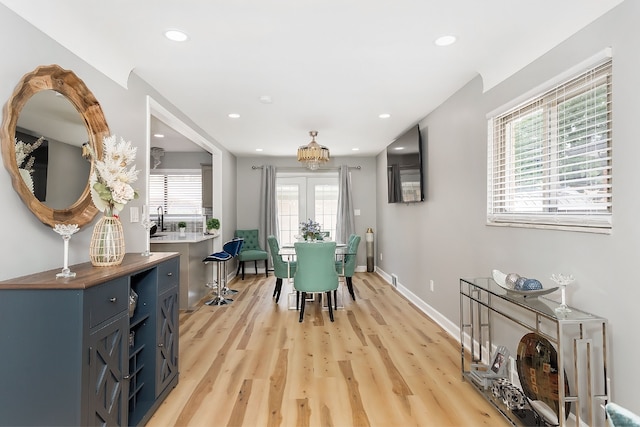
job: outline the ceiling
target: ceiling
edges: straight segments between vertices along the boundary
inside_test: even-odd
[[[0,0],[15,12],[124,87],[133,71],[222,145],[237,156],[273,156],[294,155],[298,146],[310,142],[309,130],[318,130],[317,142],[330,148],[332,155],[376,155],[403,132],[411,127],[478,74],[482,76],[485,91],[537,58],[623,0],[548,0],[526,1],[502,0],[271,0],[121,0],[99,1],[73,0]],[[171,27],[186,31],[190,40],[180,43],[169,41],[162,34]],[[458,42],[446,48],[433,44],[438,36],[454,34]],[[230,119],[229,113],[238,113],[240,118]],[[391,115],[386,119],[378,118],[383,112]]]

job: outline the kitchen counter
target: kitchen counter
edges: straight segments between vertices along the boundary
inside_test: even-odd
[[[183,236],[178,232],[160,232],[151,236],[150,243],[154,244],[159,243],[196,243],[215,238],[218,235],[213,235],[195,232],[186,232]]]
[[[211,290],[204,285],[211,281],[213,276],[212,267],[213,263],[205,264],[201,261],[213,252],[213,239],[219,236],[193,232],[180,236],[180,232],[160,232],[150,239],[150,248],[152,253],[161,252],[177,252],[181,254],[180,261],[180,310],[190,311],[195,309],[200,301]]]

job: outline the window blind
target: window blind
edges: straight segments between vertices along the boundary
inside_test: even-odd
[[[166,215],[202,215],[202,186],[201,171],[196,172],[154,174],[150,175],[149,188],[150,207],[162,206],[163,210]]]
[[[488,158],[488,194],[487,219],[490,224],[524,224],[587,228],[610,228],[612,212],[612,166],[611,161],[612,139],[611,59],[603,63],[513,109],[489,119]]]

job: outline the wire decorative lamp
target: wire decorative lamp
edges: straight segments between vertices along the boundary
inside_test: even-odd
[[[312,140],[308,145],[298,147],[297,158],[299,162],[306,163],[306,167],[311,170],[318,170],[320,166],[328,161],[330,157],[330,153],[328,148],[317,143],[315,139],[318,133],[317,131],[310,131],[309,134],[312,138]]]

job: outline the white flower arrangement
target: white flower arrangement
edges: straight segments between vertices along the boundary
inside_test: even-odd
[[[117,215],[124,207],[126,203],[138,197],[137,193],[130,184],[137,180],[139,171],[132,164],[135,159],[137,148],[131,146],[131,143],[121,138],[118,143],[114,134],[103,139],[103,153],[102,160],[95,159],[95,154],[91,153],[95,165],[90,180],[92,200],[96,207],[108,216]]]
[[[309,219],[305,222],[301,222],[300,225],[300,229],[304,237],[305,236],[310,237],[314,237],[320,232],[321,228],[320,224],[319,223],[312,220],[313,219]]]

